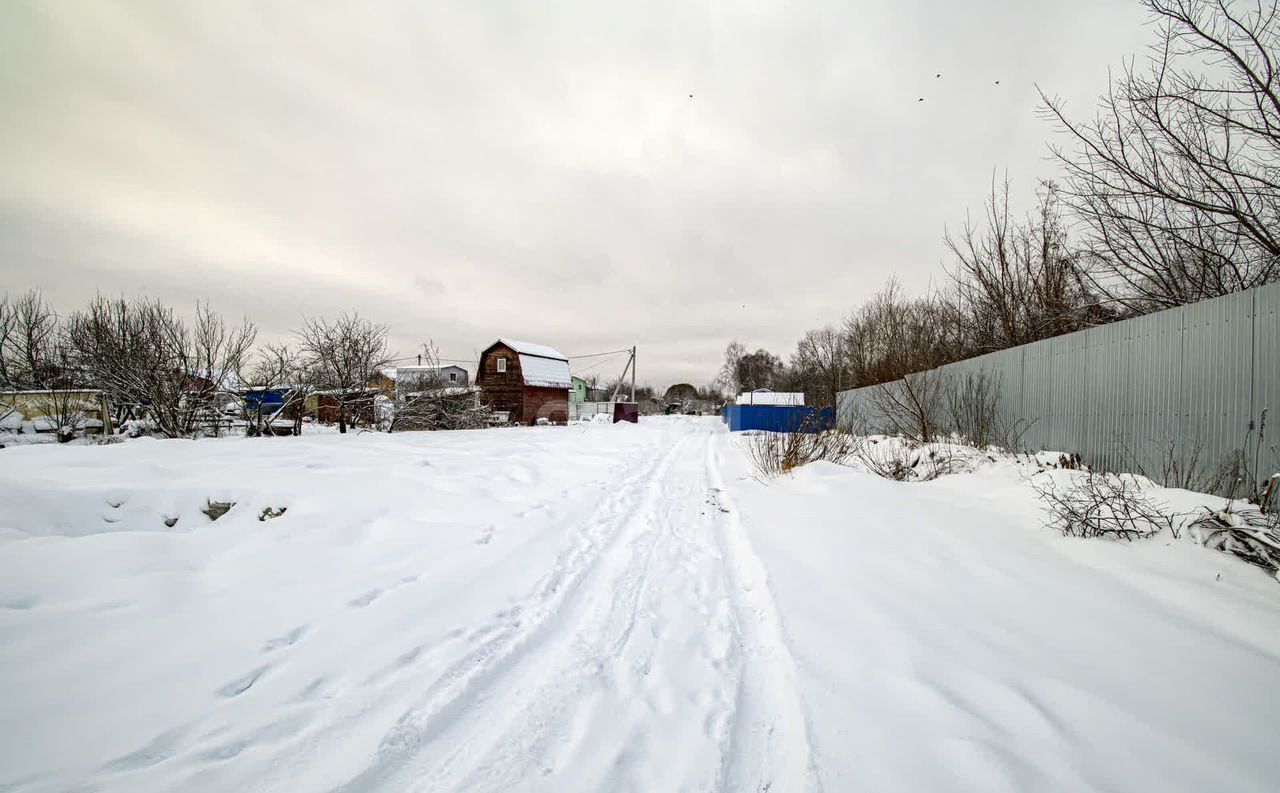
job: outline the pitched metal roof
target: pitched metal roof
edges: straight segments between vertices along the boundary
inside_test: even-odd
[[[504,344],[520,354],[567,361],[567,357],[551,347],[507,338],[500,338],[498,341]]]

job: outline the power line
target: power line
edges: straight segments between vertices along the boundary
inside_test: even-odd
[[[596,357],[610,355],[614,355],[622,353],[629,353],[631,352],[630,348],[607,352],[568,356],[569,360],[576,359]]]
[[[577,374],[580,375],[604,365],[612,362],[616,362],[616,358],[606,358],[582,369],[577,370]],[[622,352],[628,353],[631,351],[627,350]]]
[[[630,353],[631,349],[628,348],[611,351],[567,356],[567,360],[575,360],[600,357],[613,356]],[[436,361],[452,363],[475,364],[476,358],[468,358],[464,359],[439,356],[434,356]],[[395,363],[405,361],[413,361],[417,360],[419,356],[413,355],[403,357],[395,358],[390,362]],[[583,372],[593,368],[597,365],[593,365]]]
[[[444,362],[457,363],[463,363],[472,364],[477,362],[473,359],[460,359],[454,358],[436,357],[435,360]],[[416,355],[404,356],[406,357],[395,358],[391,360],[392,363],[396,363],[404,361],[415,361],[420,357]]]

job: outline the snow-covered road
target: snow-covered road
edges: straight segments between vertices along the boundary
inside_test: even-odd
[[[959,476],[910,486],[823,464],[770,484],[753,481],[741,451],[717,421],[672,418],[625,425],[421,434],[139,442],[96,448],[34,447],[0,452],[0,792],[65,791],[565,791],[1266,790],[1280,771],[1270,692],[1280,671],[1280,596],[1261,572],[1187,544],[1082,542],[1044,532],[1025,484],[1006,473]],[[209,500],[236,502],[216,523],[200,511]]]
[[[715,422],[674,420],[652,427],[580,427],[463,434],[138,444],[102,449],[30,449],[24,460],[60,467],[45,478],[15,464],[4,468],[6,541],[0,548],[5,703],[0,782],[23,792],[97,783],[111,790],[413,790],[800,790],[812,777],[801,703],[774,607],[719,471],[726,437]],[[214,524],[199,510],[209,497],[238,503]],[[264,506],[287,506],[286,515],[268,522],[255,519]]]
[[[593,510],[577,518],[564,547],[544,576],[473,630],[471,641],[459,645],[439,674],[426,679],[403,677],[382,694],[403,710],[358,774],[335,788],[340,791],[403,790],[753,790],[784,782],[783,789],[802,789],[808,770],[807,741],[790,666],[760,574],[722,493],[712,434],[705,425],[686,423],[665,450],[633,457]]]

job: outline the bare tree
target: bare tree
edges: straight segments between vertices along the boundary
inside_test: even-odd
[[[67,322],[67,341],[77,368],[91,384],[105,392],[112,403],[122,406],[130,418],[145,414],[156,430],[168,437],[189,437],[218,429],[221,403],[238,397],[238,376],[256,336],[256,327],[246,319],[239,327],[231,327],[206,304],[198,304],[191,325],[179,318],[171,308],[151,299],[98,298],[86,310],[73,314]]]
[[[248,385],[242,401],[243,417],[246,424],[246,434],[250,436],[265,436],[274,434],[282,421],[291,422],[291,434],[300,436],[305,405],[314,389],[311,379],[297,350],[284,344],[267,344],[259,352],[256,361],[247,378]]]
[[[738,378],[738,365],[740,361],[747,353],[746,346],[735,338],[727,345],[724,355],[724,361],[721,369],[717,377],[717,382],[721,388],[734,392],[742,391]]]
[[[31,290],[16,298],[0,297],[0,387],[17,390],[50,388],[54,381],[65,374],[60,367],[58,351],[59,333],[58,318],[38,290]]]
[[[726,395],[722,386],[717,379],[699,388],[697,392],[697,399],[703,400],[711,403],[717,406],[726,400]]]
[[[369,385],[380,370],[389,366],[391,361],[386,342],[388,327],[372,322],[355,313],[344,313],[335,319],[307,318],[296,333],[299,349],[306,367],[314,375],[316,385],[337,401],[339,431],[344,434],[350,425],[360,421],[366,405],[372,410],[373,396]]]
[[[854,380],[847,354],[844,336],[830,324],[818,329],[807,331],[798,343],[788,368],[792,389],[804,392],[809,404],[821,406],[835,406],[839,391],[853,387]]]
[[[1145,69],[1128,62],[1102,99],[1102,112],[1091,122],[1072,121],[1061,101],[1040,92],[1049,114],[1065,131],[1074,144],[1069,150],[1053,149],[1069,176],[1064,196],[1090,230],[1092,279],[1101,291],[1133,312],[1154,311],[1280,279],[1280,89],[1276,84],[1280,62],[1280,8],[1276,0],[1247,3],[1224,0],[1145,0],[1159,35]]]
[[[1098,313],[1082,270],[1082,256],[1071,249],[1054,184],[1045,184],[1040,191],[1035,216],[1020,222],[1012,216],[1009,204],[1008,179],[1002,184],[993,183],[981,228],[968,221],[957,238],[946,234],[945,243],[956,259],[950,272],[967,341],[974,353],[995,351],[1086,328]]]
[[[938,295],[912,299],[904,297],[896,280],[892,278],[879,293],[846,319],[843,331],[845,351],[855,387],[885,383],[965,357],[962,323],[955,305]]]
[[[780,358],[763,349],[740,356],[736,362],[734,380],[739,390],[743,392],[766,388],[776,390],[781,386],[785,368]]]

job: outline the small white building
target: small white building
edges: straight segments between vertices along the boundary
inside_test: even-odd
[[[804,406],[805,401],[803,392],[775,392],[769,389],[758,389],[751,392],[744,392],[737,397],[736,404],[742,405]]]

